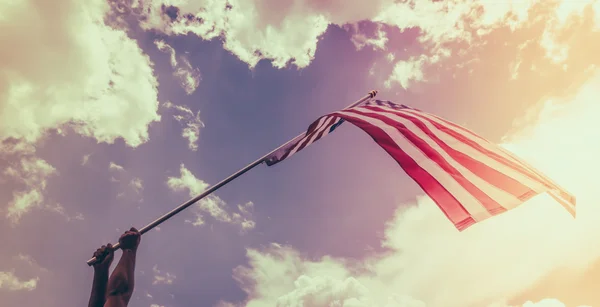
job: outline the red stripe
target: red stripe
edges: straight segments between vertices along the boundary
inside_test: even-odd
[[[423,190],[437,205],[451,222],[460,230],[464,230],[475,223],[475,221],[454,196],[430,174],[422,168],[394,142],[392,138],[380,128],[361,119],[340,113],[334,113],[338,116],[360,128],[372,137],[376,143],[382,147],[388,154],[396,160],[401,167]]]
[[[427,126],[424,122],[415,116],[412,116],[405,112],[395,110],[385,109],[374,107],[367,107],[369,110],[386,113],[390,113],[403,118],[412,122],[430,138],[434,141],[457,162],[479,177],[498,188],[503,190],[518,198],[524,197],[534,191],[528,187],[522,184],[518,181],[496,170],[479,160],[473,158],[451,147],[435,135]]]
[[[475,137],[478,138],[483,141],[487,142],[487,140],[472,131],[454,123],[450,121],[433,114],[427,113],[422,111],[418,111],[418,112],[426,114],[435,118],[443,122],[448,125],[464,132],[470,134]]]
[[[336,117],[332,117],[326,121],[324,126],[321,126],[326,128],[321,130],[317,136],[312,143],[313,143],[321,138],[325,132],[326,131],[331,127],[337,118]],[[310,137],[308,137],[306,143],[302,144],[300,148],[296,152],[300,151],[309,145]],[[317,129],[315,132],[316,133]]]
[[[549,189],[556,189],[553,186],[544,180],[523,167],[523,166],[518,164],[514,161],[507,159],[496,152],[488,150],[474,141],[455,131],[433,120],[423,116],[417,112],[407,111],[409,113],[428,121],[437,128],[453,137],[462,142],[470,146],[476,150],[492,158],[498,162],[519,172],[525,175],[531,179],[540,183]],[[482,141],[489,142],[483,138]]]
[[[321,117],[314,121],[308,128],[306,134],[305,132],[305,137],[312,133],[319,128],[323,126],[321,125],[319,125],[321,118],[325,118],[323,117]],[[324,120],[321,124],[325,122]]]
[[[312,135],[314,135],[318,129],[316,129],[324,126],[315,124],[318,123],[320,119],[325,117],[327,116],[323,116],[313,122],[307,131],[307,133],[305,136],[292,146],[288,148],[287,152],[283,155],[279,161],[281,161],[287,158],[291,152],[296,146],[302,142],[304,142],[296,152],[298,152],[303,149],[306,145],[305,145],[308,141]],[[326,120],[323,123],[325,126],[327,123],[330,119],[324,119]],[[313,127],[311,132],[311,127]]]
[[[431,160],[436,163],[469,193],[479,200],[485,209],[492,215],[506,211],[504,207],[481,190],[470,181],[465,178],[457,169],[448,163],[444,157],[427,143],[402,123],[389,118],[381,114],[365,113],[355,109],[351,110],[347,112],[353,112],[368,117],[374,118],[380,120],[390,126],[395,128],[420,150]]]
[[[576,201],[574,196],[569,193],[557,185],[556,183],[541,172],[538,171],[532,166],[528,163],[517,158],[514,154],[509,151],[499,147],[499,150],[514,159],[520,162],[523,167],[536,174],[543,180],[553,187],[555,191],[557,191],[564,200],[574,205]]]
[[[556,185],[555,183],[542,173],[538,171],[527,163],[518,158],[510,152],[496,145],[497,150],[507,155],[515,161],[512,161],[496,153],[487,150],[476,143],[465,138],[465,137],[451,129],[446,128],[443,130],[450,134],[456,134],[461,136],[461,138],[454,136],[460,140],[465,139],[474,144],[472,147],[484,153],[507,166],[511,167],[519,171],[530,178],[541,183],[547,188],[551,190],[555,190],[559,193],[561,197],[573,204],[575,204],[575,198],[570,194]],[[468,133],[484,142],[490,142],[471,131],[467,129],[442,118],[438,116],[423,112],[419,112],[426,114],[435,118],[450,126]],[[410,113],[429,121],[441,130],[440,126],[444,126],[423,116],[415,111],[407,111]]]

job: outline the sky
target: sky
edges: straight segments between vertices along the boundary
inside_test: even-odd
[[[0,298],[3,306],[86,306],[94,271],[84,263],[100,245],[115,241],[128,228],[143,226],[305,130],[317,117],[342,108],[377,89],[379,98],[405,104],[449,119],[518,154],[578,197],[576,219],[547,195],[539,195],[516,209],[458,232],[424,193],[370,137],[349,123],[296,155],[272,167],[259,166],[144,235],[139,248],[134,295],[130,307],[244,306],[343,307],[556,307],[600,306],[600,210],[595,177],[600,171],[600,129],[597,96],[600,80],[600,0],[475,0],[471,1],[383,0],[91,0],[0,0],[0,171]]]

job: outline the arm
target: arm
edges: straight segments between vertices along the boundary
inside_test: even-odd
[[[109,243],[107,246],[103,246],[94,253],[94,257],[98,258],[103,260],[94,265],[94,275],[91,293],[89,302],[87,307],[100,307],[104,306],[105,301],[106,297],[106,292],[109,273],[109,269],[112,262],[114,253],[112,247]]]
[[[140,239],[140,233],[134,228],[122,235],[119,241],[121,245],[122,255],[108,282],[108,287],[107,306],[126,306],[131,298],[134,288],[134,274],[137,250]]]

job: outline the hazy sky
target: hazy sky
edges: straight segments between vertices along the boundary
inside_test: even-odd
[[[0,1],[0,271],[1,306],[86,306],[94,271],[84,263],[98,246],[114,241],[131,225],[139,228],[305,130],[318,116],[340,109],[377,88],[379,98],[413,106],[461,124],[523,156],[577,196],[579,213],[575,220],[546,194],[534,199],[519,208],[459,233],[398,165],[361,130],[348,124],[291,158],[270,168],[263,164],[141,238],[132,307],[245,306],[443,307],[600,306],[600,208],[594,177],[600,170],[600,133],[598,93],[600,86],[600,0],[357,1],[327,0],[34,0]]]

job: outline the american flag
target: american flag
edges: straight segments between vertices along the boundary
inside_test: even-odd
[[[264,162],[270,166],[288,158],[331,132],[345,121],[349,122],[360,128],[368,134],[385,150],[440,208],[457,229],[461,231],[476,223],[516,207],[536,195],[547,192],[574,216],[575,212],[575,197],[530,165],[503,148],[488,141],[469,130],[442,118],[413,108],[388,101],[371,99],[361,104],[326,115],[316,120],[308,129],[306,133],[293,140],[286,146],[269,156]]]

